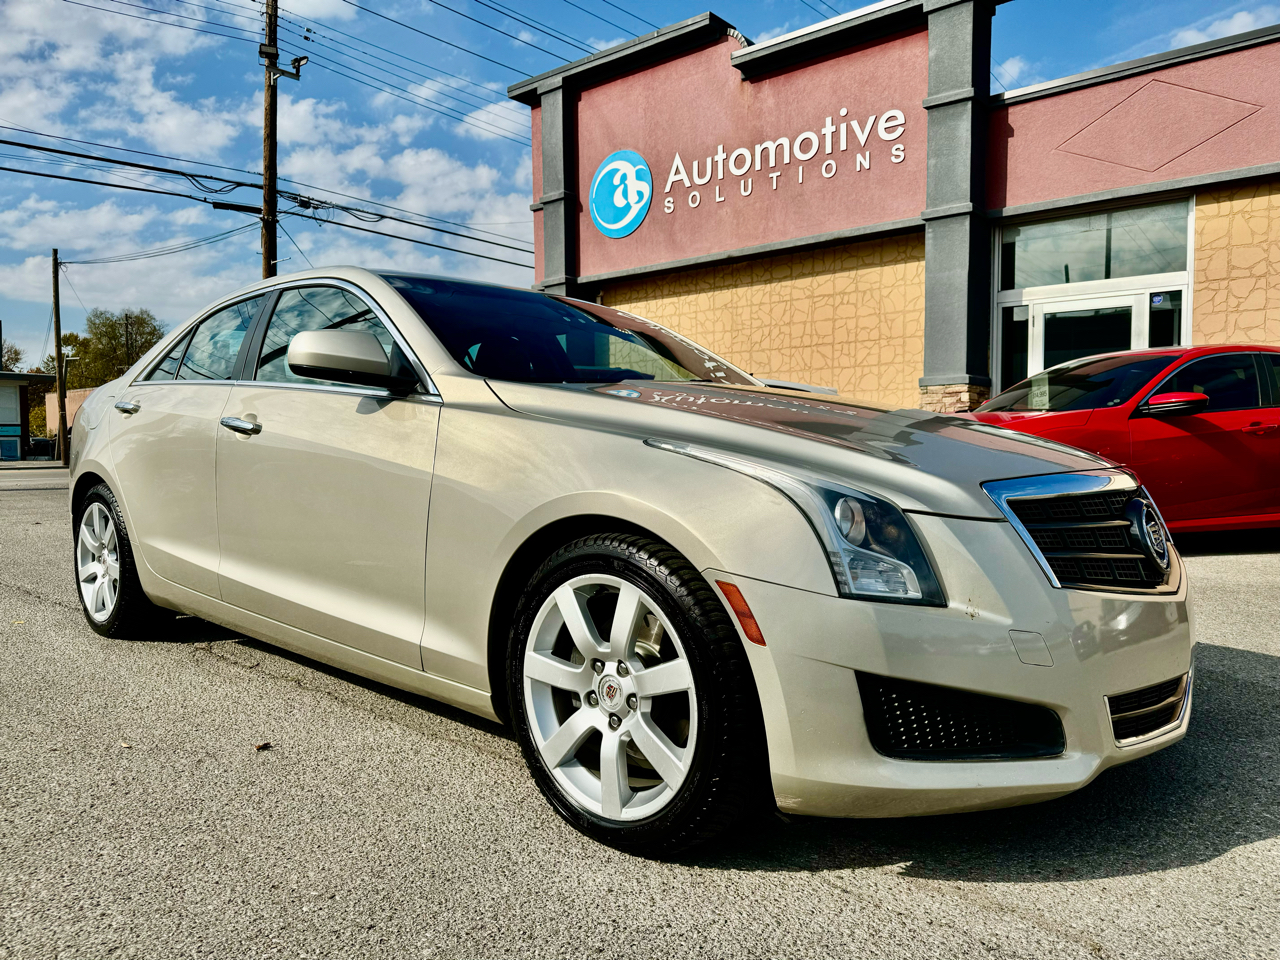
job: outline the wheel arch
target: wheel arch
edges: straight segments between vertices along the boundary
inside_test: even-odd
[[[95,487],[101,484],[105,484],[115,492],[109,480],[92,470],[85,470],[78,475],[71,491],[70,502],[71,513],[73,520],[79,513],[89,492]]]

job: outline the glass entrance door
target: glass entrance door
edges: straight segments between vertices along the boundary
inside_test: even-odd
[[[1097,354],[1142,348],[1147,345],[1147,318],[1142,295],[1116,297],[1099,297],[1043,302],[1032,305],[1028,335],[1028,375],[1067,361]]]

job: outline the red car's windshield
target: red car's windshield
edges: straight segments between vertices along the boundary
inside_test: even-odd
[[[1135,359],[1129,356],[1115,356],[1083,359],[1059,365],[1020,382],[978,407],[978,412],[1083,410],[1117,406],[1126,402],[1176,358],[1175,354],[1148,355]]]

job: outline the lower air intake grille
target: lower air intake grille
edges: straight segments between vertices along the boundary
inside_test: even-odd
[[[1187,692],[1188,676],[1184,675],[1148,687],[1107,698],[1114,736],[1118,744],[1144,737],[1176,722],[1181,715]]]
[[[1064,732],[1057,714],[1048,708],[939,686],[858,672],[857,676],[867,728],[875,750],[888,757],[917,760],[967,760],[1023,758],[1057,756],[1065,750]]]

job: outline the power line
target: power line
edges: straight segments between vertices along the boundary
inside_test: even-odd
[[[471,16],[438,0],[426,0],[430,3],[495,32],[508,37],[518,42],[564,61],[566,58],[534,43],[477,18]],[[351,0],[341,0],[352,6],[370,12],[375,12]]]
[[[457,254],[461,254],[529,269],[533,269],[533,265],[527,264],[487,255],[458,250],[454,248],[419,240],[338,221],[333,221],[292,211],[284,211],[284,215],[290,215],[312,220],[321,223],[327,223],[335,226],[399,240],[446,251]]]
[[[0,171],[18,173],[42,178],[53,179],[75,182],[97,186],[175,197],[213,204],[220,202],[177,192],[88,179],[1,166]],[[235,209],[231,205],[227,205],[227,209]]]
[[[242,181],[229,180],[215,175],[197,175],[154,165],[122,160],[106,158],[84,153],[6,139],[0,139],[0,145],[14,146],[62,156],[85,159],[98,160],[111,164],[182,177],[197,189],[207,193],[224,193],[236,188],[243,187],[259,188],[261,184]],[[200,179],[222,181],[226,186],[219,188],[208,188],[195,181]]]
[[[624,13],[655,29],[659,29],[658,25],[651,22],[609,0],[601,0],[608,5]]]
[[[307,263],[309,267],[314,268],[314,266],[306,254],[287,230],[284,226],[283,222],[277,220],[277,224],[281,230],[291,242],[295,248]]]
[[[120,255],[76,261],[64,260],[60,262],[64,265],[88,265],[111,264],[147,259],[179,253],[205,246],[246,233],[257,228],[256,223],[247,223],[238,227],[209,236]]]
[[[493,102],[501,102],[506,99],[484,85],[403,54],[397,51],[342,31],[290,10],[286,11],[301,19],[318,25],[315,29],[283,16],[279,18],[309,33],[319,35],[319,28],[322,27],[334,34],[343,36],[352,41],[381,51],[434,72],[469,85],[494,98]],[[330,40],[343,46],[349,46],[329,36]],[[369,55],[364,51],[349,47],[362,55]],[[229,0],[219,0],[219,2],[229,2]]]
[[[592,17],[617,29],[621,30],[628,35],[634,33],[633,29],[625,27],[603,17],[580,5],[572,0],[564,0],[565,3]]]
[[[490,3],[485,0],[473,0],[478,4],[533,28],[561,42],[575,47],[588,53],[597,52],[590,45],[539,21],[525,15],[514,12],[500,4]]]
[[[132,14],[122,11],[99,7],[76,0],[62,0],[71,4],[112,14],[164,25],[196,32],[244,42],[256,42],[256,37],[253,41],[246,37],[237,36],[185,25]],[[228,26],[229,29],[240,29],[233,26]]]
[[[524,72],[511,65],[490,58],[468,48],[443,39],[404,22],[361,5],[351,0],[343,0],[343,2],[392,23],[410,30],[421,35],[437,41],[517,74]],[[68,3],[74,0],[67,0]]]
[[[162,159],[198,165],[203,165],[234,172],[260,176],[259,172],[229,166],[116,146],[46,133],[26,127],[0,123],[0,129],[9,130],[54,140]],[[302,187],[387,209],[483,234],[524,243],[528,241],[497,232],[478,229],[472,225],[423,214],[371,199],[349,194],[329,188],[285,177],[277,179]],[[89,154],[90,157],[109,163],[121,162],[113,158]],[[42,149],[41,145],[25,145],[30,149]],[[211,175],[209,179],[224,179]],[[99,181],[85,181],[102,185]],[[256,189],[260,184],[250,184]],[[527,224],[532,221],[516,221]],[[487,242],[479,238],[467,238]]]

